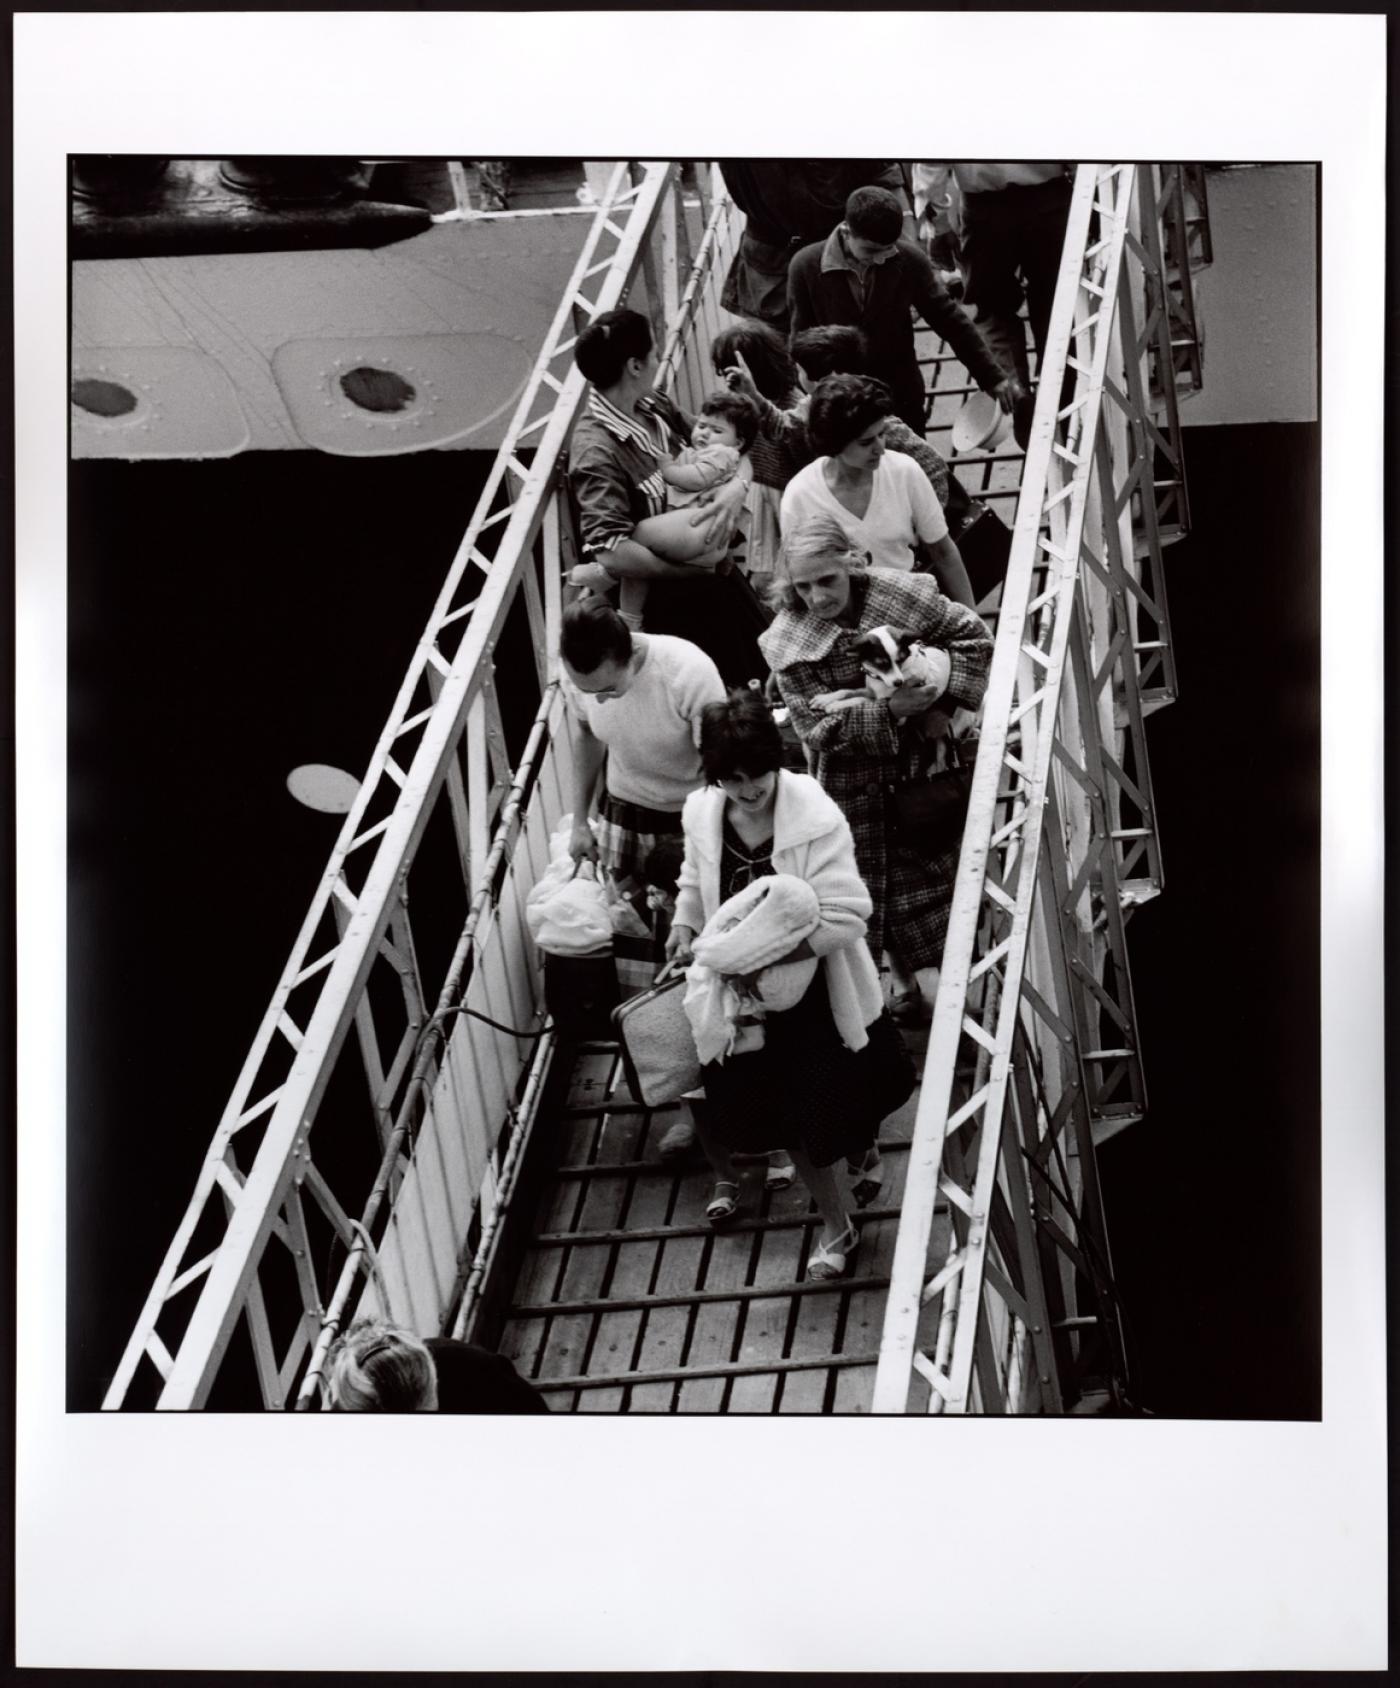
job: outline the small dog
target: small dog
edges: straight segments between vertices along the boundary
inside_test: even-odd
[[[937,684],[940,690],[946,687],[950,664],[945,652],[927,646],[906,629],[882,624],[855,640],[853,646],[866,676],[866,688],[869,696],[883,700],[906,684],[919,685]]]
[[[864,689],[849,688],[821,694],[811,701],[820,712],[848,709],[871,699],[883,700],[905,685],[936,685],[942,690],[948,683],[950,664],[946,653],[917,639],[909,630],[884,624],[860,636],[852,643],[867,677]],[[957,706],[950,710],[938,702],[914,721],[923,737],[941,740],[949,730],[960,741],[967,738],[976,721],[975,712]]]

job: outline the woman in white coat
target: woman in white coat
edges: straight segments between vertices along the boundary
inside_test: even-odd
[[[878,974],[864,937],[873,902],[857,870],[850,829],[839,807],[812,778],[783,768],[783,741],[759,693],[748,689],[703,708],[699,752],[708,786],[691,794],[683,808],[685,856],[667,954],[688,965],[696,937],[722,904],[761,875],[792,874],[816,891],[818,926],[773,966],[814,958],[820,963],[797,1004],[763,1019],[763,1047],[710,1062],[704,1068],[706,1104],[697,1122],[698,1134],[718,1180],[706,1217],[720,1227],[737,1213],[738,1181],[731,1154],[787,1148],[815,1201],[825,1226],[807,1266],[809,1278],[837,1277],[847,1271],[857,1244],[850,1177],[839,1175],[843,1160],[866,1201],[879,1189],[878,1123],[911,1095],[915,1082],[913,1063],[884,1007]]]

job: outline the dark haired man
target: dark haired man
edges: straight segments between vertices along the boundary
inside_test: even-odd
[[[911,310],[948,343],[979,387],[991,394],[1008,414],[1024,392],[1019,378],[1000,364],[971,317],[947,294],[926,254],[916,244],[902,237],[903,209],[895,195],[879,187],[861,187],[847,198],[845,218],[824,242],[813,242],[793,256],[787,280],[792,333],[827,323],[860,327],[866,339],[869,373],[890,386],[896,414],[920,435],[925,429],[925,390],[915,348]]]
[[[824,240],[841,219],[846,199],[854,188],[867,183],[897,189],[901,186],[901,166],[888,160],[735,159],[722,161],[719,167],[731,196],[746,218],[738,249],[727,273],[720,302],[723,308],[739,316],[761,320],[785,333],[788,328],[787,272],[791,257],[808,242]]]

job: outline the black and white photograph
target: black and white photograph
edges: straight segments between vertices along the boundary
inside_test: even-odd
[[[1380,77],[1301,123],[1133,122],[1125,86],[1088,122],[1116,64],[1150,104],[1185,98],[1167,66],[1205,62],[1204,83],[1262,50],[1260,18],[1207,21],[1217,54],[1192,58],[1170,13],[1014,20],[1021,72],[1049,93],[1055,64],[1078,67],[1084,111],[993,122],[967,88],[936,119],[721,116],[699,72],[683,122],[652,85],[631,129],[544,97],[574,77],[636,75],[643,14],[537,14],[550,46],[504,14],[337,14],[348,35],[320,44],[314,13],[256,20],[281,92],[240,100],[244,39],[212,82],[218,121],[158,76],[166,52],[229,15],[97,16],[161,92],[140,121],[32,108],[43,187],[17,193],[18,696],[49,704],[19,747],[19,1489],[22,1664],[140,1668],[1374,1668],[1385,1655],[1379,977],[1379,598],[1380,370],[1360,350],[1381,319]],[[467,1579],[472,1624],[436,1614],[409,1643],[356,1607],[343,1581],[291,1647],[279,1621],[215,1642],[199,1605],[255,1551],[254,1613],[277,1610],[277,1569],[326,1558],[369,1473],[421,1522],[427,1600]],[[973,51],[992,15],[756,13],[754,67],[861,29],[856,66],[925,31]],[[366,77],[365,48],[440,89],[448,40],[474,46],[467,86],[500,79],[479,117],[401,94],[372,119],[321,76]],[[678,1639],[661,1614],[726,1556],[802,1612]],[[931,1610],[863,1643],[818,1586],[852,1574],[862,1590],[940,1584]],[[1317,51],[1384,53],[1377,19],[1292,15],[1273,48],[1290,87]],[[1056,1571],[986,1653],[997,1556],[1025,1528]],[[1120,1617],[1097,1622],[1082,1591],[1088,1539],[1123,1530],[1176,1592],[1114,1567]],[[1266,1620],[1300,1583],[1279,1521],[1306,1509],[1334,1599],[1325,1616]],[[172,1631],[152,1637],[121,1590],[202,1563],[211,1581]],[[98,1601],[80,1635],[57,1619],[56,1543],[82,1517]],[[608,1556],[657,1592],[642,1634],[603,1620]],[[73,20],[17,19],[19,62],[54,65]],[[645,14],[669,54],[735,14]],[[293,125],[279,105],[324,47],[316,103]],[[1033,1618],[1071,1600],[1083,1622],[1048,1644]],[[579,1614],[569,1644],[538,1633],[533,1606]],[[582,1566],[567,1543],[596,1520],[610,1548]]]

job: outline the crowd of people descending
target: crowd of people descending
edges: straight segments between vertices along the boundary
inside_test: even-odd
[[[914,314],[937,332],[1025,438],[1032,403],[1021,304],[1041,353],[1071,190],[1066,166],[1034,164],[922,165],[761,159],[720,166],[746,222],[720,301],[736,320],[713,339],[714,386],[692,417],[655,386],[658,354],[648,317],[627,308],[600,313],[579,335],[574,356],[589,390],[570,442],[568,481],[583,546],[559,645],[561,687],[574,720],[572,855],[595,860],[618,884],[644,887],[648,935],[614,940],[620,994],[645,990],[665,968],[712,969],[752,1011],[702,1047],[701,1083],[658,1146],[664,1160],[704,1153],[715,1178],[705,1217],[720,1229],[740,1213],[739,1157],[763,1162],[768,1189],[803,1181],[823,1222],[805,1272],[815,1280],[847,1274],[860,1242],[854,1215],[881,1190],[880,1123],[912,1095],[917,1075],[898,1026],[932,1016],[960,846],[923,850],[902,831],[887,794],[935,765],[954,735],[973,735],[993,652],[957,542],[975,504],[925,437],[926,392],[914,342]],[[441,1406],[434,1370],[449,1361],[492,1405],[457,1410],[528,1410],[479,1355],[442,1354],[387,1326],[343,1338],[329,1371],[332,1399],[345,1410]],[[927,678],[872,696],[856,643],[877,627],[901,630],[935,657]],[[761,904],[766,924],[745,953],[730,943],[737,909]]]
[[[878,1125],[913,1092],[915,1073],[898,1027],[932,1015],[960,841],[924,849],[901,826],[889,792],[940,764],[951,740],[973,738],[993,652],[957,542],[974,503],[925,436],[927,394],[914,343],[915,314],[938,333],[1024,437],[1032,400],[1021,303],[1040,353],[1071,194],[1067,168],[1056,165],[915,166],[741,160],[720,166],[747,222],[721,298],[736,319],[713,339],[714,386],[692,418],[653,386],[657,363],[649,320],[625,308],[601,314],[579,336],[575,357],[590,391],[571,446],[569,474],[585,559],[570,576],[580,594],[563,615],[560,677],[576,723],[572,849],[623,883],[649,886],[650,937],[617,940],[621,991],[644,989],[662,967],[733,966],[727,980],[758,1013],[702,1054],[702,1083],[658,1147],[664,1159],[703,1151],[716,1179],[706,1216],[718,1228],[736,1218],[742,1189],[735,1158],[766,1159],[769,1188],[802,1178],[823,1221],[806,1273],[833,1278],[848,1272],[860,1238],[854,1214],[881,1189]],[[936,657],[926,677],[878,697],[867,686],[859,641],[877,627],[895,629]],[[765,878],[773,931],[747,961],[723,940],[752,885]]]

